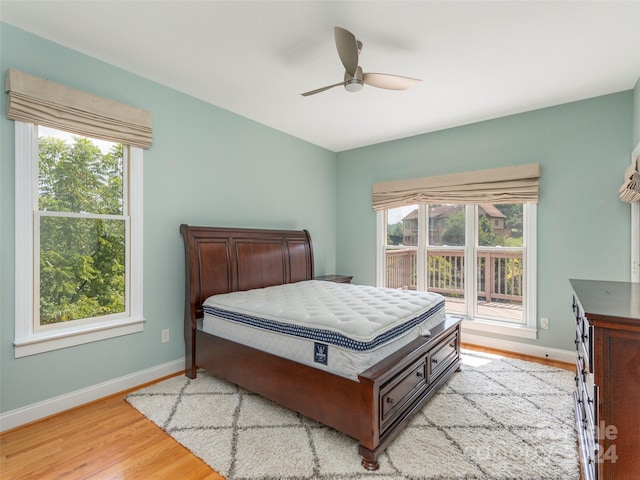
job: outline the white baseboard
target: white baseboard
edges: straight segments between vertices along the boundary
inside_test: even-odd
[[[0,432],[23,425],[78,406],[155,380],[185,370],[185,359],[178,359],[169,362],[82,389],[0,414]]]
[[[528,344],[478,335],[473,334],[463,329],[461,339],[463,343],[498,349],[531,356],[574,364],[576,357],[575,351],[571,351]]]

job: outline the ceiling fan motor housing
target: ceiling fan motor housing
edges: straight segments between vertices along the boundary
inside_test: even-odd
[[[344,87],[346,91],[351,92],[357,92],[362,90],[364,84],[363,79],[363,74],[362,67],[358,66],[355,73],[355,76],[351,76],[347,71],[345,71],[344,80]]]

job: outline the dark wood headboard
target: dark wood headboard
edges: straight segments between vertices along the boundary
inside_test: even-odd
[[[182,223],[180,230],[184,240],[186,267],[185,329],[189,321],[192,329],[196,329],[196,319],[203,317],[202,302],[211,295],[295,282],[312,279],[314,275],[312,240],[307,230],[275,230],[190,226]]]

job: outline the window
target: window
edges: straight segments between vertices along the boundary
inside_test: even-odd
[[[384,231],[381,236],[384,240],[378,264],[378,286],[438,292],[445,297],[447,313],[491,324],[495,330],[528,337],[534,333],[529,330],[535,328],[535,293],[530,287],[535,286],[535,204],[485,204],[473,205],[451,204],[417,204],[384,210],[378,213]]]
[[[441,292],[446,298],[447,312],[464,315],[466,328],[536,339],[536,215],[541,168],[539,164],[528,164],[437,176],[373,183],[372,206],[377,213],[377,285],[395,288],[408,288]]]
[[[150,148],[152,141],[151,113],[145,110],[78,90],[9,68],[4,79],[7,96],[7,119],[15,121],[15,209],[15,356],[20,357],[141,331],[143,327],[142,306],[142,148]]]
[[[142,224],[142,150],[137,147],[70,134],[64,131],[17,121],[16,129],[16,357],[28,355],[135,332],[142,331]]]

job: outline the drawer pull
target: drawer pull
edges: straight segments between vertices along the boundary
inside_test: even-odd
[[[417,377],[421,378],[423,377],[423,373],[421,371],[417,371],[416,374]]]
[[[432,360],[432,364],[433,362],[434,364],[438,363],[438,359],[436,358],[432,358],[431,362]]]
[[[387,397],[386,400],[386,402],[393,405],[395,402],[395,400],[391,397]]]

